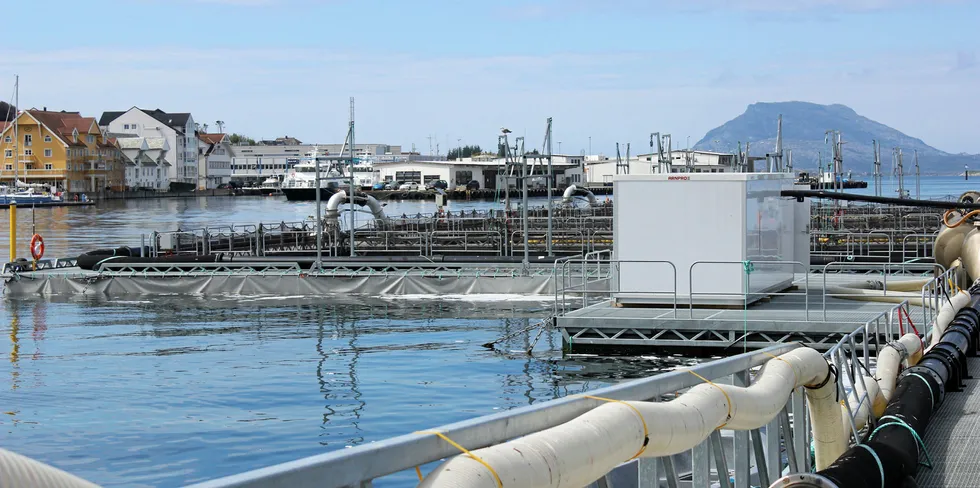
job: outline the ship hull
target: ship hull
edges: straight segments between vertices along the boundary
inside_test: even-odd
[[[281,191],[285,195],[287,200],[292,201],[309,201],[316,200],[316,188],[282,188]],[[341,188],[320,188],[320,199],[326,201]]]

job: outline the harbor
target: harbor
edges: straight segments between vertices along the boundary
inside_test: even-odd
[[[967,285],[958,274],[931,260],[945,210],[923,207],[834,202],[769,193],[764,220],[725,219],[735,230],[713,229],[727,236],[744,224],[761,256],[764,245],[778,245],[780,259],[746,256],[678,258],[671,249],[694,250],[705,239],[694,232],[664,248],[641,234],[668,216],[645,215],[646,226],[617,227],[616,222],[652,206],[634,199],[658,194],[640,187],[638,193],[623,186],[609,203],[578,192],[548,200],[515,198],[508,212],[501,202],[452,202],[440,210],[433,202],[395,201],[376,209],[367,197],[350,203],[345,194],[322,203],[323,221],[307,219],[317,203],[263,197],[117,201],[116,218],[130,215],[131,205],[153,205],[164,215],[182,215],[189,205],[201,205],[196,226],[187,222],[151,230],[136,221],[123,234],[69,234],[49,238],[51,248],[74,250],[46,257],[28,267],[14,262],[5,265],[5,294],[15,328],[33,321],[31,338],[14,330],[18,385],[31,369],[26,351],[43,351],[50,317],[43,308],[82,302],[96,314],[109,309],[153,316],[155,336],[172,338],[151,357],[191,360],[214,343],[180,339],[193,329],[209,338],[223,328],[253,345],[252,329],[266,337],[282,326],[305,338],[303,322],[338,323],[316,341],[349,341],[336,360],[335,381],[322,377],[333,422],[328,428],[346,448],[331,454],[290,450],[262,458],[268,469],[242,474],[230,463],[226,479],[174,478],[170,471],[149,471],[151,479],[216,486],[322,485],[323,472],[331,472],[332,486],[414,484],[416,463],[424,476],[456,451],[441,441],[415,435],[387,442],[385,430],[361,431],[357,419],[370,409],[361,385],[373,347],[405,351],[392,336],[373,346],[358,342],[383,331],[387,316],[415,317],[398,327],[419,332],[411,322],[438,323],[436,344],[424,347],[460,360],[475,353],[485,361],[527,369],[523,393],[551,401],[482,418],[445,404],[462,423],[437,429],[470,450],[555,427],[603,404],[589,397],[671,401],[672,393],[693,387],[702,381],[684,371],[649,377],[649,370],[689,369],[710,380],[731,383],[752,368],[800,348],[816,350],[842,372],[875,367],[883,345],[917,331],[925,335],[946,297]],[[784,410],[755,431],[720,431],[684,452],[613,465],[600,482],[650,487],[650,479],[699,486],[722,482],[716,473],[728,471],[735,486],[760,486],[816,464],[805,452],[811,433],[794,415],[809,404],[803,393],[793,393]],[[285,409],[256,407],[235,415],[246,424],[290,417]],[[593,392],[589,385],[604,384],[609,361],[636,381]],[[766,176],[694,176],[680,185],[701,179],[725,186]],[[216,314],[231,319],[206,318],[203,326],[165,326],[172,315],[180,322]],[[471,434],[500,423],[525,426],[490,436]],[[398,460],[366,471],[357,461],[378,456]],[[263,214],[226,213],[256,206],[283,219],[263,222]],[[465,309],[483,319],[462,326],[449,323]],[[256,224],[212,225],[215,211],[237,221],[250,220]],[[856,413],[865,399],[841,383]],[[434,367],[417,380],[446,384],[435,376],[443,370]],[[798,187],[791,177],[776,176],[784,192]],[[20,209],[21,226],[38,220],[32,211]],[[300,468],[273,465],[305,457]],[[621,178],[644,186],[651,177],[635,176]],[[722,191],[684,192],[695,199]],[[475,389],[480,375],[461,383]],[[399,414],[421,408],[398,404]],[[785,232],[781,238],[769,237],[769,229]],[[73,211],[108,212],[108,207]],[[325,316],[322,297],[331,297]],[[413,455],[397,454],[404,445]],[[850,417],[860,426],[860,412]]]

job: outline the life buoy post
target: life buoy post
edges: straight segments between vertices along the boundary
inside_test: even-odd
[[[45,249],[45,245],[42,236],[38,234],[34,234],[31,239],[30,244],[30,252],[35,264],[43,257]]]

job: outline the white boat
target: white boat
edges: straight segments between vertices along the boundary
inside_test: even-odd
[[[350,178],[345,174],[344,167],[345,161],[339,157],[329,157],[318,153],[318,149],[314,147],[307,157],[290,169],[282,183],[281,188],[288,200],[315,200],[317,192],[316,182],[317,178],[317,167],[319,167],[319,191],[321,200],[325,200],[339,190],[347,187],[350,183]]]
[[[278,177],[272,176],[262,182],[261,187],[263,194],[270,193],[281,193],[281,183]]]
[[[57,194],[50,191],[36,190],[33,185],[16,191],[7,187],[0,188],[0,204],[7,205],[14,203],[18,205],[47,204],[61,202],[62,198]]]

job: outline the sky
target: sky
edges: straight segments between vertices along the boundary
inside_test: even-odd
[[[89,117],[136,106],[191,113],[200,124],[224,120],[226,130],[265,140],[289,134],[305,142],[340,143],[346,135],[350,97],[355,97],[356,141],[402,145],[426,153],[438,143],[442,152],[461,143],[493,147],[503,126],[524,137],[528,149],[542,147],[547,117],[553,117],[554,151],[573,154],[590,151],[613,155],[616,143],[631,143],[633,154],[647,150],[650,132],[672,133],[677,147],[692,144],[711,129],[739,115],[753,102],[798,100],[842,104],[948,152],[980,153],[980,6],[979,0],[350,0],[90,0],[82,3],[51,0],[44,2],[14,2],[5,7],[4,40],[0,45],[0,99],[11,99],[15,75],[20,75],[20,107],[80,111]]]

